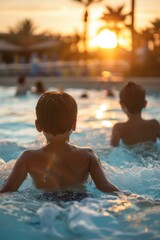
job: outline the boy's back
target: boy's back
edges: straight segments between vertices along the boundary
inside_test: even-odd
[[[51,148],[50,146],[45,146],[44,148],[36,150],[28,151],[24,154],[25,161],[28,168],[29,173],[32,177],[37,188],[42,189],[49,191],[62,190],[67,190],[72,185],[72,190],[81,191],[83,190],[81,188],[88,178],[90,163],[93,153],[88,149],[81,149],[76,147],[69,144],[65,144],[65,145],[58,148],[56,147]]]
[[[119,95],[120,99],[120,104],[123,110],[127,116],[128,117],[128,121],[124,123],[119,123],[115,124],[112,130],[111,144],[116,147],[119,143],[120,139],[122,139],[124,143],[128,145],[137,144],[137,143],[150,141],[155,142],[158,137],[160,137],[160,125],[157,120],[154,119],[150,120],[144,120],[141,115],[142,111],[146,106],[147,102],[145,98],[145,91],[140,85],[136,84],[133,82],[129,82],[122,88]]]
[[[118,191],[118,189],[108,181],[105,175],[100,162],[97,157],[91,149],[83,148],[78,148],[69,144],[65,144],[59,148],[54,144],[54,147],[49,144],[43,148],[36,150],[31,150],[25,151],[17,161],[12,172],[4,186],[0,192],[14,191],[18,190],[19,187],[26,177],[28,172],[30,174],[37,189],[43,190],[47,192],[64,191],[68,191],[85,192],[85,183],[87,179],[89,174],[90,174],[95,184],[98,189],[104,192],[109,192]]]
[[[123,139],[122,140],[125,144],[130,145],[136,144],[141,142],[145,142],[149,141],[154,142],[156,141],[157,137],[160,137],[160,128],[159,123],[155,120],[150,120],[138,119],[134,119],[134,121],[127,120],[129,121],[122,123],[117,123],[114,127],[112,131],[112,135],[111,144],[115,146],[117,146],[119,142],[120,139]]]

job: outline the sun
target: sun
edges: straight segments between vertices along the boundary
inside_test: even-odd
[[[115,48],[117,45],[117,38],[115,33],[111,31],[107,30],[104,30],[100,32],[95,38],[90,41],[90,46],[93,47],[108,48]]]

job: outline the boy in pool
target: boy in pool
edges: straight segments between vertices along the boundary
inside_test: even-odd
[[[25,151],[19,158],[6,182],[0,191],[1,192],[17,191],[22,182],[24,181],[28,173],[30,174],[37,189],[43,190],[46,192],[45,196],[50,199],[50,197],[54,199],[56,197],[55,192],[61,192],[64,197],[67,195],[72,199],[74,198],[72,192],[75,191],[80,194],[79,197],[85,196],[85,186],[84,186],[89,174],[90,174],[97,188],[104,192],[120,191],[115,186],[108,181],[103,170],[100,162],[94,152],[88,148],[80,148],[69,143],[69,138],[72,132],[76,129],[77,111],[77,105],[74,99],[68,94],[64,92],[57,92],[51,91],[43,94],[37,102],[36,113],[37,118],[35,122],[36,127],[39,132],[43,132],[47,142],[45,146],[39,149]]]
[[[154,119],[148,120],[143,119],[141,116],[142,109],[146,107],[147,102],[145,99],[145,91],[140,85],[136,84],[133,82],[129,82],[122,88],[119,95],[120,99],[120,104],[123,110],[126,114],[128,118],[127,122],[118,123],[114,125],[112,131],[111,144],[114,146],[118,146],[120,139],[127,145],[131,145],[136,144],[142,142],[146,142],[148,141],[155,142],[158,137],[160,138],[160,125],[158,121]]]
[[[24,76],[20,76],[18,79],[17,84],[18,82],[16,91],[15,96],[25,96],[26,95],[28,90],[30,90],[30,89],[26,81],[26,78]]]

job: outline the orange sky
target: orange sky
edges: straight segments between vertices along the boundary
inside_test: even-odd
[[[0,31],[4,31],[6,32],[9,26],[13,26],[18,21],[27,17],[32,19],[40,29],[47,29],[53,32],[60,32],[71,33],[75,29],[82,31],[82,25],[81,21],[83,8],[77,3],[72,0],[24,0],[0,0],[0,14],[1,18],[0,25]],[[143,27],[144,25],[148,25],[150,20],[156,17],[160,17],[160,0],[136,0],[136,27]],[[126,11],[129,11],[130,7],[130,0],[114,0],[110,1],[104,0],[103,3],[93,5],[90,10],[90,19],[91,29],[98,27],[96,26],[102,24],[97,19],[101,14],[106,4],[115,5],[119,5],[124,3],[126,7]]]
[[[83,8],[80,4],[77,3],[72,0],[8,0],[0,0],[0,14],[1,18],[0,25],[0,32],[7,32],[10,27],[14,27],[18,21],[28,18],[32,19],[37,26],[37,30],[42,31],[47,30],[53,33],[62,33],[67,34],[72,33],[75,31],[82,32],[83,28],[82,20]],[[136,8],[135,23],[137,30],[146,27],[144,26],[149,26],[150,21],[160,16],[160,0],[136,0]],[[89,34],[91,38],[95,36],[98,28],[102,26],[104,22],[100,22],[99,18],[103,11],[106,4],[114,6],[125,4],[125,8],[126,12],[129,12],[131,8],[131,0],[104,0],[101,4],[97,4],[93,5],[90,9],[90,15]]]

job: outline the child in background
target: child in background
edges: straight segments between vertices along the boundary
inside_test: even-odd
[[[35,94],[39,95],[45,93],[43,92],[47,92],[46,91],[44,84],[41,80],[35,82],[34,91],[33,89],[32,93]]]
[[[0,192],[17,191],[22,182],[24,181],[28,173],[30,174],[37,189],[45,190],[44,197],[51,200],[57,199],[57,196],[62,196],[62,200],[71,199],[69,200],[81,199],[86,196],[85,189],[85,183],[89,175],[90,174],[97,188],[104,192],[108,192],[119,191],[116,187],[108,181],[103,170],[100,162],[95,154],[91,149],[78,147],[69,143],[69,139],[72,132],[76,129],[77,113],[77,105],[74,99],[68,94],[64,92],[57,92],[51,91],[43,94],[38,101],[36,108],[36,114],[37,118],[35,122],[36,127],[39,132],[43,132],[47,142],[45,146],[39,149],[25,151],[16,162],[16,163],[12,172],[8,179],[2,188]]]
[[[17,81],[17,85],[16,94],[14,95],[19,96],[25,96],[27,92],[29,89],[29,87],[26,81],[26,78],[24,76],[20,76]]]
[[[157,120],[153,119],[149,120],[146,120],[141,117],[142,110],[146,107],[147,102],[145,99],[145,91],[140,85],[136,84],[133,82],[129,82],[122,88],[119,95],[120,99],[120,104],[125,114],[127,115],[128,119],[126,122],[118,123],[114,125],[112,131],[111,144],[114,146],[118,146],[121,138],[123,142],[128,145],[136,144],[142,142],[146,142],[148,141],[155,142],[157,138],[160,138],[160,125]]]

